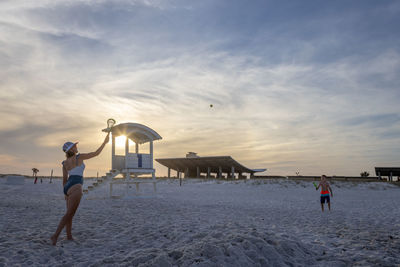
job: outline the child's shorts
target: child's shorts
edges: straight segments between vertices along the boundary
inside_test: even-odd
[[[325,199],[327,203],[330,203],[330,198],[329,194],[327,195],[321,195],[320,200],[321,204],[325,203]]]

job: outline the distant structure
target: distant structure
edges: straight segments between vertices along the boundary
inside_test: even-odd
[[[197,153],[193,152],[189,152],[186,154],[186,158],[199,158],[199,155],[198,157]]]
[[[177,176],[179,179],[181,172],[186,177],[198,178],[202,177],[229,178],[244,178],[245,173],[249,174],[252,178],[256,172],[263,172],[267,169],[251,169],[244,166],[237,162],[230,156],[224,156],[202,157],[198,156],[196,152],[188,152],[185,158],[172,158],[156,159],[156,161],[168,168],[168,177],[171,178],[171,169],[177,171]]]
[[[382,179],[382,176],[386,176],[388,181],[393,181],[393,177],[396,176],[397,176],[397,181],[399,181],[400,171],[400,167],[375,167],[375,171],[377,176],[381,179]]]
[[[6,179],[7,177],[6,184],[11,185],[23,185],[25,182],[25,178],[24,176],[12,175],[8,175],[7,174]]]

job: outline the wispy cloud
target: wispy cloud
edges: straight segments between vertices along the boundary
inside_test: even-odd
[[[164,137],[156,146],[156,157],[182,156],[188,151],[197,151],[201,155],[231,155],[248,167],[267,167],[271,173],[314,173],[356,174],[365,169],[371,171],[375,163],[392,162],[399,154],[398,139],[400,64],[397,28],[400,10],[398,2],[371,3],[365,2],[317,4],[309,2],[274,2],[256,1],[249,3],[238,1],[81,1],[1,1],[0,8],[0,114],[4,120],[0,125],[1,153],[42,164],[54,161],[57,165],[63,157],[59,147],[67,140],[81,140],[81,150],[93,150],[100,143],[106,118],[113,117],[119,122],[134,121],[151,126]],[[91,176],[99,169],[106,171],[109,153],[87,168]],[[26,166],[21,165],[15,169],[25,173]],[[9,163],[0,163],[0,172],[7,167]],[[166,170],[158,166],[161,174]]]

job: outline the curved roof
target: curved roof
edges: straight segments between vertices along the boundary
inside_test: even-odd
[[[222,172],[226,173],[231,172],[232,165],[235,169],[235,172],[252,173],[265,171],[267,169],[251,169],[244,166],[235,160],[230,156],[215,156],[213,157],[207,157],[185,158],[173,158],[157,159],[155,160],[165,166],[174,170],[184,171],[186,168],[191,169],[195,169],[199,166],[200,172],[207,172],[208,167],[210,167],[210,171],[216,174],[221,166]]]
[[[144,125],[137,123],[123,123],[112,127],[111,133],[112,133],[114,137],[117,137],[123,135],[130,139],[134,142],[140,144],[142,144],[148,142],[162,139],[162,137],[156,132],[152,129]],[[109,131],[107,129],[103,129],[104,133],[105,132]]]

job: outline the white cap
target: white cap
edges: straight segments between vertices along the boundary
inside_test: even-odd
[[[65,152],[69,151],[72,147],[78,143],[79,142],[74,143],[70,142],[66,142],[63,146],[63,148],[62,148],[64,152]]]

